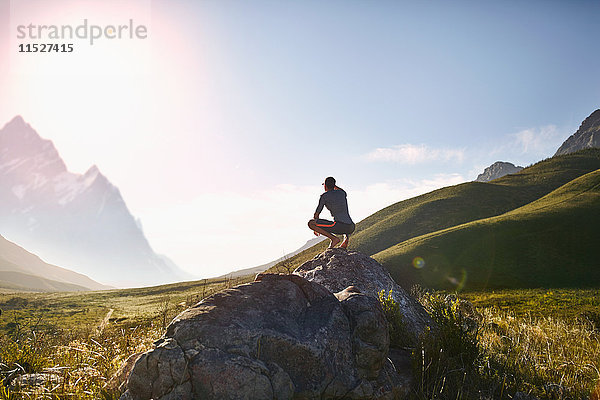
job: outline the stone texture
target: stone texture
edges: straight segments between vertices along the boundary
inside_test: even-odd
[[[143,353],[135,353],[127,358],[127,361],[123,362],[119,369],[111,377],[104,387],[105,390],[110,391],[116,391],[123,392],[125,388],[126,381],[133,367],[142,354]]]
[[[432,323],[423,308],[395,283],[380,264],[363,254],[339,249],[329,249],[303,265],[292,275],[259,274],[254,282],[217,293],[183,312],[169,325],[164,336],[155,343],[154,349],[139,356],[128,377],[122,400],[157,399],[397,399],[407,397],[411,382],[409,355],[404,351],[390,348],[388,324],[377,297],[380,291],[390,292],[400,305],[409,334],[415,338]]]
[[[408,333],[412,335],[411,339],[416,340],[423,331],[434,325],[432,320],[420,304],[393,280],[385,268],[375,260],[359,252],[346,250],[338,248],[329,249],[303,264],[295,270],[294,274],[301,276],[312,282],[317,282],[333,292],[338,292],[349,286],[354,286],[357,290],[374,298],[378,298],[378,293],[383,290],[386,295],[391,291],[393,298],[399,305]]]
[[[385,317],[377,300],[352,288],[334,294],[324,286],[295,275],[281,275],[265,274],[257,277],[257,281],[215,294],[180,314],[169,326],[163,338],[156,343],[154,349],[141,355],[130,373],[122,400],[155,399],[337,399],[396,399],[409,388],[396,372],[393,365],[387,358],[389,338]]]
[[[351,337],[356,367],[360,378],[369,379],[376,379],[386,359],[389,349],[389,335],[387,326],[387,322],[377,299],[359,292],[353,285],[335,295],[342,305],[344,310],[350,321]]]

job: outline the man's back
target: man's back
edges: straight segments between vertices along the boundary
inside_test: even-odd
[[[334,177],[327,177],[323,185],[326,191],[319,197],[319,203],[313,218],[308,223],[309,228],[313,230],[316,235],[326,235],[331,241],[329,248],[333,248],[339,244],[341,248],[347,248],[350,235],[355,231],[355,225],[349,215],[346,196],[346,192],[337,186]],[[325,206],[330,211],[335,221],[329,221],[325,219],[321,219],[319,216]],[[340,245],[340,239],[335,235],[344,234],[344,240]]]
[[[322,206],[325,206],[331,213],[334,219],[334,221],[349,224],[354,224],[349,214],[347,200],[346,198],[347,196],[345,191],[341,189],[336,189],[334,190],[329,190],[322,194],[320,198],[319,205],[318,209],[322,209]]]

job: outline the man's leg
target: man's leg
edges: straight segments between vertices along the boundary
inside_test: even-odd
[[[311,219],[308,223],[309,228],[316,232],[325,236],[329,238],[331,241],[329,248],[332,248],[336,246],[336,245],[340,243],[340,239],[333,234],[329,232],[318,226],[315,219]]]
[[[344,225],[344,231],[345,229],[344,235],[344,239],[340,246],[342,248],[347,249],[349,242],[349,238],[354,231],[355,230],[355,226],[356,225],[352,224],[347,226]]]

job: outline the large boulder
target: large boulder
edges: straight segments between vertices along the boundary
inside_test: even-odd
[[[266,274],[258,277],[255,282],[217,293],[180,314],[169,326],[164,336],[155,345],[154,349],[143,354],[136,362],[127,380],[127,389],[122,399],[320,399],[389,399],[398,398],[409,389],[399,377],[388,358],[389,338],[386,319],[377,299],[351,288],[335,295],[325,287],[296,275],[280,275]]]
[[[359,252],[337,248],[329,249],[303,264],[295,270],[294,274],[301,276],[312,282],[318,283],[335,293],[353,285],[360,292],[376,298],[382,290],[386,296],[391,292],[391,296],[399,305],[406,331],[411,337],[412,341],[416,341],[421,334],[435,324],[420,304],[393,280],[385,268],[375,260]]]

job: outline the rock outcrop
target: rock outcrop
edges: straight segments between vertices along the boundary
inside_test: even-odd
[[[554,156],[568,154],[584,149],[589,148],[600,147],[600,109],[596,110],[582,122],[578,130],[565,141],[559,148]]]
[[[516,166],[512,163],[508,162],[497,161],[488,167],[484,169],[483,173],[478,175],[475,181],[480,182],[488,182],[502,177],[509,174],[514,174],[519,172],[524,168],[520,166]]]
[[[353,286],[361,292],[373,297],[377,298],[380,291],[384,290],[386,297],[391,290],[391,295],[399,305],[407,330],[415,339],[428,327],[432,326],[433,322],[427,313],[420,304],[393,280],[387,270],[375,260],[359,252],[346,250],[338,248],[329,249],[297,268],[293,273],[305,278],[310,281],[317,282],[333,292],[337,292],[349,286]]]
[[[297,274],[287,275],[259,274],[254,282],[217,293],[180,314],[168,327],[164,336],[156,342],[154,349],[141,355],[129,375],[122,399],[322,399],[389,399],[402,398],[408,392],[410,383],[388,358],[389,346],[388,324],[376,296],[380,289],[391,290],[401,301],[410,302],[409,296],[385,278],[381,265],[359,253],[336,249],[328,250],[311,261],[313,266],[323,265],[332,276],[332,280],[322,279],[325,273],[316,271],[305,278]],[[412,318],[420,324],[417,332],[427,320],[424,316]],[[334,279],[347,279],[335,286]]]

